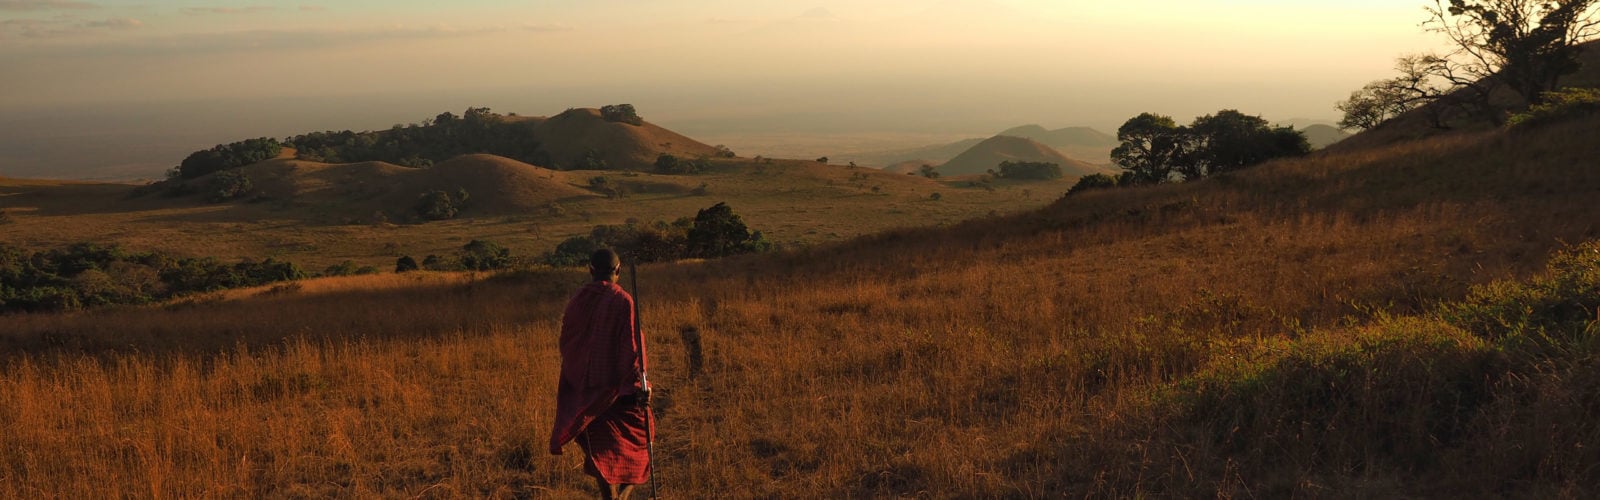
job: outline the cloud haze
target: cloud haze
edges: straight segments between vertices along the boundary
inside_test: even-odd
[[[86,2],[66,0],[0,0],[0,12],[11,11],[36,11],[59,10],[82,10],[97,9],[98,5]]]
[[[572,106],[633,102],[652,119],[702,134],[837,130],[977,132],[1002,124],[1090,125],[1108,128],[1141,111],[1163,112],[1181,119],[1230,107],[1279,119],[1334,117],[1332,104],[1371,79],[1388,76],[1396,55],[1430,49],[1438,42],[1417,30],[1421,4],[1377,0],[1323,1],[1036,0],[729,2],[713,0],[551,0],[519,3],[467,0],[441,4],[368,0],[284,6],[228,0],[174,6],[126,0],[0,0],[0,88],[0,113],[196,101],[253,102],[347,96],[397,96],[398,116],[429,116],[442,110],[422,108],[415,96],[432,96],[454,109],[476,104],[527,114],[547,114]],[[306,108],[300,131],[321,128],[337,119]],[[393,123],[371,123],[354,127],[383,128]]]
[[[276,8],[269,6],[246,6],[244,7],[187,7],[182,9],[183,13],[201,15],[210,14],[221,14],[225,15],[236,14],[245,14],[265,12],[276,10]]]

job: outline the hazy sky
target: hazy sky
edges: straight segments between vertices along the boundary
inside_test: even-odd
[[[1436,38],[1420,32],[1421,0],[938,0],[770,1],[763,0],[311,1],[0,0],[0,113],[35,115],[70,109],[242,100],[369,99],[385,95],[417,106],[342,121],[318,114],[320,106],[306,106],[300,122],[275,122],[258,136],[328,128],[378,128],[476,104],[526,114],[553,114],[567,107],[633,101],[648,119],[702,134],[782,133],[790,123],[797,131],[860,130],[976,131],[1025,123],[1111,127],[1141,111],[1163,112],[1182,120],[1228,107],[1275,119],[1336,117],[1331,104],[1368,81],[1389,75],[1395,56],[1435,48]],[[158,122],[144,125],[144,133],[184,125]]]

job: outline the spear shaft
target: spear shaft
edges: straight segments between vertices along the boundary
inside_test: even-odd
[[[648,370],[644,352],[644,341],[642,331],[642,321],[640,313],[638,276],[636,263],[629,262],[629,271],[633,295],[634,329],[636,342],[639,352],[638,362],[640,369],[640,385],[642,390],[648,394],[650,390],[647,374]],[[647,458],[649,465],[649,474],[652,498],[657,498],[658,488],[655,478],[655,461],[653,456],[654,424],[653,410],[647,405],[645,409],[647,417]]]

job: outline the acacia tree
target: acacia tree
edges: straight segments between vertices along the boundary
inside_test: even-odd
[[[1429,17],[1423,24],[1424,29],[1445,36],[1454,48],[1449,53],[1413,55],[1399,59],[1400,77],[1372,82],[1335,106],[1346,114],[1340,125],[1346,128],[1370,128],[1426,103],[1438,101],[1428,116],[1436,128],[1446,128],[1445,112],[1453,108],[1499,124],[1503,118],[1490,97],[1495,88],[1503,85],[1521,100],[1520,106],[1542,103],[1544,93],[1557,89],[1560,78],[1579,69],[1579,44],[1600,35],[1600,0],[1434,0],[1426,9]]]
[[[1430,71],[1436,56],[1411,55],[1398,59],[1395,68],[1400,75],[1394,78],[1370,82],[1360,90],[1353,92],[1349,98],[1334,106],[1344,114],[1338,125],[1345,129],[1371,129],[1395,117],[1420,107],[1427,102],[1444,97],[1445,91]],[[1442,113],[1435,112],[1430,115],[1436,128],[1445,128]],[[1487,90],[1477,82],[1470,82],[1469,91],[1481,93],[1487,98]]]
[[[1579,69],[1579,44],[1600,34],[1600,18],[1596,11],[1597,0],[1435,0],[1433,6],[1427,8],[1430,18],[1423,24],[1426,29],[1446,36],[1456,48],[1451,53],[1432,57],[1430,72],[1458,87],[1496,77],[1529,104],[1541,103],[1543,93],[1556,89],[1560,78]]]

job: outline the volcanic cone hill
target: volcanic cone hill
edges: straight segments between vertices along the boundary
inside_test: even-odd
[[[717,149],[688,137],[645,121],[636,124],[606,120],[597,108],[574,108],[549,118],[520,118],[533,123],[534,139],[540,143],[540,149],[554,164],[547,167],[566,169],[601,167],[611,170],[649,170],[659,155],[668,154],[683,158],[709,157],[718,155]],[[604,163],[595,163],[588,160],[597,160]],[[513,116],[507,120],[519,120]]]
[[[1047,146],[1066,156],[1079,159],[1089,159],[1088,163],[1109,163],[1109,152],[1119,144],[1114,136],[1088,127],[1069,127],[1051,130],[1035,124],[1009,128],[995,135],[1026,138]],[[988,139],[982,138],[970,138],[954,142],[909,149],[903,149],[857,154],[853,158],[865,164],[891,170],[907,171],[904,164],[916,162],[912,170],[925,163],[932,164],[948,161]]]
[[[1054,163],[1060,166],[1064,177],[1077,177],[1098,173],[1104,173],[1105,169],[1089,163],[1070,158],[1050,147],[1030,139],[1012,136],[998,135],[976,145],[938,167],[939,172],[944,175],[957,175],[980,174],[992,169],[997,169],[1000,162],[1041,162]]]

